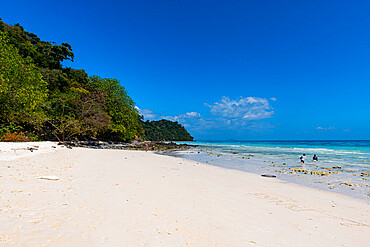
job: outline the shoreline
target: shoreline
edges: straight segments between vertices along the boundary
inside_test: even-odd
[[[152,152],[74,148],[20,158],[10,161],[2,161],[0,183],[5,186],[1,189],[0,243],[6,246],[22,245],[29,246],[122,246],[122,242],[127,246],[296,246],[298,242],[303,246],[366,246],[370,240],[369,202],[344,195],[289,183],[278,179],[264,178],[255,174],[214,166],[180,158],[159,155]],[[36,178],[44,175],[54,175],[60,177],[59,181],[49,181]]]
[[[228,152],[210,147],[199,147],[186,150],[163,152],[162,154],[176,157],[180,157],[217,166],[261,175],[267,173],[288,182],[305,186],[352,196],[358,198],[370,200],[370,187],[368,175],[368,171],[361,171],[355,172],[351,171],[347,171],[341,168],[337,169],[330,168],[320,162],[315,163],[309,161],[304,164],[295,164],[288,160],[277,158],[267,155],[263,156],[259,155],[257,156],[245,153]],[[364,172],[364,176],[360,175]]]
[[[321,187],[316,187],[309,184],[298,183],[291,179],[290,180],[288,179],[276,176],[277,177],[265,177],[264,179],[276,180],[280,183],[289,184],[293,186],[297,186],[301,188],[311,189],[315,191],[326,192],[338,195],[338,196],[342,196],[347,197],[351,200],[360,201],[366,203],[370,206],[370,201],[368,197],[358,196],[351,194],[335,191],[319,188]],[[173,155],[167,154],[164,152],[151,152],[153,153],[164,156],[169,157],[179,158],[180,159],[191,162],[196,162],[196,164],[205,166],[214,167],[220,169],[222,169],[234,171],[251,175],[259,177],[264,177],[260,175],[266,174],[264,175],[270,175],[270,174],[262,172],[255,172],[242,170],[235,168],[231,168],[218,165],[217,165],[213,163],[208,163],[200,162],[199,160],[191,159],[188,158],[180,155]],[[260,164],[261,161],[257,161],[256,164]],[[186,150],[179,150],[181,152],[185,151],[186,153]],[[177,150],[173,150],[175,151],[169,151],[172,152],[176,152]],[[322,177],[320,178],[324,178],[326,177]]]

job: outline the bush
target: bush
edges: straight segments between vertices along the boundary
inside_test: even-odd
[[[8,132],[2,136],[1,141],[8,142],[23,142],[32,141],[32,139],[22,132],[16,132],[12,133]]]

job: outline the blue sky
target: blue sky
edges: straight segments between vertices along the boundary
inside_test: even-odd
[[[198,140],[254,140],[311,139],[370,139],[370,1],[351,1],[229,1],[108,1],[15,1],[3,1],[0,10],[0,17],[8,24],[20,23],[26,30],[35,33],[43,40],[70,43],[75,54],[75,61],[64,65],[87,70],[88,74],[119,79],[126,88],[140,110],[149,119],[159,119],[164,117],[184,124],[191,134]]]

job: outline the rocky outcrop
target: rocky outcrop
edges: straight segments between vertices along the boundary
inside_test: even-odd
[[[81,147],[85,148],[104,149],[111,149],[134,150],[140,150],[145,151],[145,147],[148,146],[148,151],[154,151],[177,150],[182,150],[187,149],[191,147],[196,147],[195,145],[183,144],[177,144],[173,142],[168,143],[164,142],[154,141],[134,141],[130,143],[109,142],[97,141],[69,141],[62,144],[71,147]]]

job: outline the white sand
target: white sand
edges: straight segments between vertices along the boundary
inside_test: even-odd
[[[65,149],[66,147],[62,145],[58,145],[58,143],[56,142],[25,142],[21,143],[11,142],[0,142],[0,161],[13,160],[20,158],[26,157],[30,157],[43,153],[47,153],[54,152],[61,149]],[[33,149],[31,153],[31,148]]]
[[[277,179],[263,178],[258,175],[215,167],[186,160],[137,151],[73,149],[41,154],[9,161],[0,161],[0,246],[178,246],[337,246],[369,246],[370,238],[370,201],[359,200],[343,195],[288,183]],[[55,181],[36,179],[38,176],[57,175],[61,180]]]

